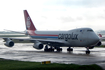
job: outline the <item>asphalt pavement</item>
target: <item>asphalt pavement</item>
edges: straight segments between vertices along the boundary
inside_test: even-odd
[[[51,61],[53,63],[60,63],[71,64],[75,64],[86,65],[95,64],[99,65],[103,68],[105,69],[105,48],[99,47],[95,47],[95,48],[90,50],[91,52],[88,56],[86,53],[85,54],[86,48],[82,47],[76,47],[72,49],[75,51],[71,52],[67,52],[67,47],[64,47],[62,52],[57,52],[55,49],[55,52],[44,52],[44,49],[40,50],[35,49],[31,46],[33,46],[33,43],[23,43],[25,44],[19,43],[15,44],[15,46],[11,48],[9,48],[5,46],[4,45],[2,41],[0,41],[0,58],[15,60],[24,61],[38,62],[47,61]]]

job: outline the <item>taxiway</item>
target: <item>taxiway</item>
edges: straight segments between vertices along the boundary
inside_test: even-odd
[[[73,64],[87,65],[92,64],[97,64],[104,68],[105,70],[105,48],[100,47],[102,48],[100,48],[98,47],[91,50],[90,49],[91,53],[88,55],[85,53],[86,49],[87,48],[80,47],[76,47],[72,49],[75,51],[71,52],[67,52],[67,47],[63,48],[63,51],[61,52],[55,52],[57,51],[53,52],[46,52],[42,51],[45,49],[39,50],[37,50],[32,47],[34,45],[31,43],[23,43],[25,44],[19,43],[15,44],[15,46],[11,48],[9,48],[5,46],[4,46],[3,42],[0,41],[0,58],[15,60],[24,61],[38,62],[47,61],[51,61],[53,63],[58,63]]]

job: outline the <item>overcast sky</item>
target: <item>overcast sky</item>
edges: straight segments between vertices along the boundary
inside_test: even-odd
[[[23,11],[24,10],[26,9],[28,12],[30,16],[34,23],[34,24],[38,30],[68,30],[76,28],[87,27],[89,27],[95,30],[105,30],[105,0],[0,0],[0,31],[1,31],[5,29],[19,31],[24,31],[25,29],[25,25]]]

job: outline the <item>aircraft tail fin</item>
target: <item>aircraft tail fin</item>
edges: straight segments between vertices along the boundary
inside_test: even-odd
[[[24,15],[25,19],[26,29],[29,30],[35,31],[36,29],[27,11],[28,10],[24,10]]]
[[[101,33],[100,35],[99,33],[99,37],[102,37]]]

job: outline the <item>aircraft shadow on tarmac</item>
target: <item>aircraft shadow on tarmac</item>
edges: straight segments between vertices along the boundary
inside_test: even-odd
[[[79,53],[67,52],[62,52],[64,51],[60,52],[56,51],[52,52],[46,52],[42,50],[38,51],[34,50],[36,51],[23,51],[21,50],[20,52],[33,53],[34,53],[47,54],[52,54],[65,55],[72,55],[76,56],[74,55],[78,56],[82,55],[80,56],[94,56],[90,54],[89,54],[87,55],[82,49],[83,53]],[[75,51],[74,50],[74,52],[75,52]],[[96,51],[95,50],[95,52],[96,52]]]
[[[67,52],[67,48],[66,47],[62,49],[64,50],[61,52],[57,52],[56,50],[53,52],[44,52],[44,49],[40,50],[37,50],[31,47],[32,45],[33,44],[29,44],[25,43],[27,44],[16,44],[13,48],[8,48],[1,44],[0,45],[0,46],[4,46],[2,47],[0,47],[1,50],[4,49],[8,50],[9,49],[12,51],[13,50],[23,52],[29,52],[36,53],[40,53],[47,54],[45,53],[49,54],[48,53],[54,54],[58,54],[56,53],[61,54],[75,55],[81,55],[92,56],[97,53],[105,52],[105,49],[104,51],[102,47],[101,49],[98,48],[90,50],[91,52],[92,53],[88,55],[84,52],[86,51],[85,48],[81,48],[81,47],[74,48],[74,51],[72,52]],[[30,48],[28,50],[24,50],[27,48]],[[99,50],[98,51],[98,49],[99,49]]]

